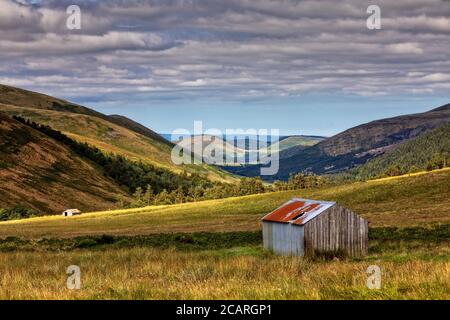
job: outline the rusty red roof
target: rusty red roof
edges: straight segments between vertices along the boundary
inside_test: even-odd
[[[326,210],[336,204],[335,202],[322,201],[312,200],[306,199],[294,198],[284,204],[270,213],[263,217],[263,221],[286,223],[290,223],[296,225],[303,225],[310,220],[319,215]]]

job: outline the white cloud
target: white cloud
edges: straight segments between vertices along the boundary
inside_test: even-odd
[[[387,46],[388,50],[393,53],[398,54],[423,54],[423,52],[424,52],[419,43],[413,43],[407,42],[409,43],[401,43],[391,44]]]
[[[450,74],[436,73],[432,73],[434,74],[430,74],[423,77],[422,80],[427,81],[437,82],[450,81]]]

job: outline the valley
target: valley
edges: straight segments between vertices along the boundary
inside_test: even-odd
[[[11,216],[0,222],[0,298],[5,299],[441,299],[450,298],[450,230],[450,170],[447,158],[449,147],[449,105],[420,114],[380,120],[348,130],[333,137],[289,136],[279,140],[281,172],[267,182],[254,178],[242,178],[256,172],[257,166],[233,167],[174,165],[169,157],[173,145],[155,132],[123,116],[106,116],[88,108],[43,95],[0,85],[0,216],[7,214],[2,208],[32,209],[38,216]],[[262,247],[261,218],[293,197],[334,201],[351,209],[369,221],[369,253],[366,257],[318,256],[303,258],[276,255]],[[367,267],[375,264],[381,267],[384,283],[380,290],[371,290],[366,287]],[[68,290],[65,285],[68,265],[78,265],[82,273],[81,290]],[[81,209],[82,215],[64,217],[59,214],[70,206]],[[297,174],[286,183],[267,183],[277,179],[287,180],[292,172]],[[215,143],[233,149],[233,144],[218,139]],[[204,137],[192,137],[206,146]],[[322,177],[301,173],[318,173]],[[298,281],[291,281],[293,273]]]

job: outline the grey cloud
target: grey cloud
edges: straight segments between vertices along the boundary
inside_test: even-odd
[[[93,98],[99,91],[113,95],[146,94],[163,99],[175,99],[181,96],[193,98],[207,96],[217,96],[223,99],[243,99],[268,96],[293,96],[311,92],[327,92],[362,95],[378,95],[448,93],[450,78],[450,66],[448,55],[450,44],[450,2],[435,0],[380,1],[383,29],[371,31],[366,28],[366,9],[370,1],[352,1],[242,0],[167,0],[43,1],[38,6],[4,0],[0,4],[0,58],[9,64],[0,68],[0,82],[51,92],[57,90],[60,95]],[[74,2],[82,7],[83,29],[75,32],[65,29],[65,8]]]

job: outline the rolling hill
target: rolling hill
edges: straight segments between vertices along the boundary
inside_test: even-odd
[[[259,153],[258,148],[264,148],[265,145],[271,145],[270,139],[266,137],[250,136],[245,137],[237,136],[214,136],[213,135],[187,135],[183,136],[177,141],[171,141],[196,155],[198,157],[203,157],[209,163],[213,163],[215,159],[211,156],[212,150],[223,150],[223,159],[233,159],[237,156],[243,163],[245,158],[245,164],[257,164],[258,154],[265,151],[263,149]],[[316,144],[326,138],[315,136],[303,136],[281,136],[277,142],[272,145],[280,149],[280,157],[289,157],[292,149],[299,148],[306,148]],[[218,164],[225,167],[239,165],[231,161],[227,163],[226,162]],[[171,140],[171,135],[164,134],[165,139]]]
[[[287,158],[293,155],[300,150],[305,149],[314,145],[326,139],[326,137],[316,136],[306,136],[301,135],[297,136],[288,136],[284,138],[279,141],[280,158]]]
[[[80,157],[67,147],[59,143],[45,135],[11,118],[0,112],[0,208],[11,208],[19,205],[42,213],[53,214],[60,213],[67,208],[76,207],[82,210],[91,210],[96,208],[100,210],[116,208],[117,196],[128,198],[127,194],[111,180],[105,177],[100,169],[92,163]]]
[[[0,111],[32,120],[49,126],[64,133],[77,141],[86,142],[107,152],[123,155],[132,160],[143,161],[162,168],[170,170],[175,173],[181,173],[185,171],[189,173],[200,173],[215,181],[235,182],[234,178],[227,173],[217,168],[206,165],[189,165],[177,166],[171,162],[171,150],[173,145],[153,131],[125,117],[117,115],[108,116],[83,106],[42,94],[8,86],[0,85]]]
[[[450,103],[427,112],[401,116],[373,121],[347,130],[307,148],[301,147],[293,147],[289,152],[290,156],[280,158],[280,170],[277,176],[268,177],[272,180],[279,179],[287,179],[291,173],[306,171],[318,174],[337,173],[365,163],[369,160],[399,146],[401,143],[434,129],[445,123],[450,122]],[[255,176],[259,174],[259,167],[255,166],[229,168],[232,173],[249,176]]]
[[[160,233],[189,232],[219,232],[260,230],[260,220],[266,213],[271,211],[292,197],[298,197],[336,201],[368,219],[371,227],[392,226],[420,226],[450,222],[448,211],[450,204],[450,171],[449,168],[428,173],[340,185],[315,189],[287,191],[173,205],[155,206],[134,209],[89,213],[68,219],[60,216],[51,216],[4,222],[0,222],[0,239],[11,235],[36,239],[45,237],[62,238],[90,235],[140,235]],[[424,199],[433,199],[425,202]]]
[[[443,157],[443,161],[450,161],[450,123],[441,126],[429,132],[423,134],[415,138],[408,140],[397,147],[391,150],[386,151],[383,155],[370,160],[365,164],[350,170],[349,174],[356,176],[360,179],[369,179],[383,175],[390,167],[398,167],[400,174],[416,170],[425,170],[432,159],[438,156]]]

